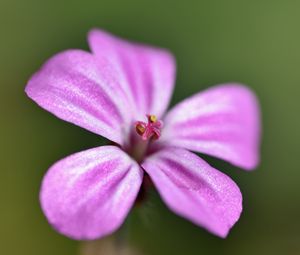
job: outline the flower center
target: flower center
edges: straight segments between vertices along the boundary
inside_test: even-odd
[[[134,123],[134,127],[133,131],[130,136],[129,143],[125,146],[124,150],[133,158],[138,162],[142,162],[145,156],[153,150],[152,142],[160,138],[161,134],[161,130],[163,126],[163,122],[157,119],[156,115],[147,115],[147,122],[142,121],[138,121]]]
[[[138,121],[135,123],[135,127],[137,134],[141,136],[141,138],[145,141],[150,139],[157,140],[161,135],[161,128],[163,127],[163,123],[161,120],[157,120],[157,117],[154,115],[146,115],[147,117],[148,123],[142,121]]]

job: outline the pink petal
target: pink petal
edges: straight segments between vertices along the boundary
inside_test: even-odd
[[[128,131],[132,118],[131,108],[127,104],[124,94],[118,83],[118,75],[111,65],[105,60],[98,60],[90,53],[79,50],[69,50],[58,54],[53,57],[31,78],[26,87],[26,92],[29,97],[42,107],[62,119],[75,124],[95,133],[103,136],[119,144],[123,144],[125,135]]]
[[[90,32],[88,38],[89,44],[92,51],[99,59],[108,59],[117,70],[121,77],[120,82],[134,106],[137,114],[136,117],[138,119],[143,118],[147,114],[153,114],[161,118],[167,107],[174,87],[175,71],[175,61],[173,57],[168,51],[139,44],[131,43],[127,41],[123,40],[103,31],[94,29]]]
[[[226,237],[230,229],[239,218],[242,210],[242,196],[238,187],[230,178],[212,167],[196,155],[184,149],[170,147],[160,151],[146,159],[142,166],[152,179],[162,198],[169,208],[177,214],[186,218],[198,225],[221,237]]]
[[[211,155],[228,161],[236,165],[246,169],[253,169],[258,164],[259,158],[260,122],[260,115],[258,103],[253,93],[245,86],[233,84],[225,84],[206,90],[205,92],[199,93],[185,100],[174,107],[167,115],[164,121],[165,125],[161,138],[161,142],[176,146]]]
[[[58,232],[75,239],[96,239],[114,232],[123,222],[134,202],[140,187],[143,176],[143,170],[121,150],[117,147],[113,146],[103,146],[74,154],[58,162],[51,167],[44,178],[41,189],[40,198],[42,208],[48,220]]]

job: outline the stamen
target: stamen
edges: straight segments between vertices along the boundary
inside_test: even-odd
[[[137,121],[135,124],[135,128],[137,133],[141,136],[143,140],[153,139],[155,140],[159,139],[159,138],[161,134],[161,129],[163,125],[163,123],[161,120],[157,120],[157,117],[154,115],[146,115],[147,117],[148,123],[146,123],[142,121]]]

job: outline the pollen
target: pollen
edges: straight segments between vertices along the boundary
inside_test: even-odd
[[[154,115],[148,115],[148,118],[151,123],[155,123],[157,121],[157,117]]]
[[[146,115],[148,122],[148,123],[141,121],[137,121],[135,124],[135,129],[138,135],[140,135],[143,140],[158,140],[161,135],[161,131],[163,124],[163,123],[160,119],[159,121],[155,115]]]

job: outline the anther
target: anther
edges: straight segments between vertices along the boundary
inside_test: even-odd
[[[143,124],[145,123],[137,122],[136,125],[136,131],[139,135],[143,135],[146,129],[145,125]]]
[[[137,133],[141,136],[143,140],[153,139],[155,140],[159,139],[159,138],[161,134],[161,129],[163,125],[163,123],[161,120],[157,120],[157,117],[154,115],[146,115],[147,117],[148,123],[146,123],[142,121],[137,121],[135,124],[135,128]]]
[[[149,122],[154,123],[157,121],[157,117],[154,115],[147,115],[148,119]]]

